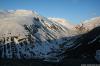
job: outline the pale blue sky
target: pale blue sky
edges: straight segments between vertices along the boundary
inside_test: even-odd
[[[90,19],[90,18],[100,16],[100,0],[0,0],[0,7],[1,11],[2,9],[6,10],[10,10],[11,8],[11,10],[22,9],[34,10],[38,12],[40,14],[46,17],[53,17],[64,18],[72,22],[73,23],[78,23],[83,20]]]

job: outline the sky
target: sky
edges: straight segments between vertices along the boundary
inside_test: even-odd
[[[100,16],[100,0],[0,0],[0,10],[15,10],[19,9],[32,10],[37,12],[41,15],[47,17],[62,18],[63,18],[71,22],[76,24],[81,22],[85,20],[87,20],[91,18]]]

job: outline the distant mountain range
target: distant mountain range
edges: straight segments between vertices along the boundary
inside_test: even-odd
[[[80,24],[76,25],[72,24],[68,21],[64,19],[60,18],[47,18],[40,15],[36,12],[28,10],[12,10],[4,11],[6,10],[1,10],[0,13],[0,58],[3,59],[41,59],[44,61],[58,62],[64,58],[65,57],[82,57],[86,56],[86,57],[90,55],[91,53],[94,57],[97,49],[98,51],[100,48],[100,17],[96,17],[89,20],[87,20]]]

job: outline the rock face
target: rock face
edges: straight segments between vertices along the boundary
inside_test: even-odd
[[[80,25],[78,26],[70,24],[69,22],[63,19],[53,18],[46,18],[40,15],[35,12],[27,10],[17,10],[15,11],[11,10],[9,11],[0,11],[0,58],[5,59],[43,59],[45,61],[50,61],[57,62],[61,60],[61,59],[65,57],[62,54],[67,52],[68,51],[78,48],[82,45],[84,45],[81,43],[84,43],[83,39],[87,39],[89,37],[84,38],[84,34],[88,35],[88,31],[89,32],[93,30],[91,29],[88,30],[86,29],[91,27],[86,26],[88,25],[87,23],[83,23],[83,25]],[[91,43],[95,41],[97,37],[91,37],[95,40],[86,41]],[[96,19],[92,22],[94,22],[95,20],[99,21],[94,23],[96,24],[100,21],[99,17],[98,16],[98,20]],[[93,26],[92,28],[94,29],[95,27]],[[92,34],[90,33],[89,33],[90,36]],[[90,24],[92,23],[90,22],[89,22]],[[95,36],[94,33],[93,35]],[[88,44],[87,42],[86,44]],[[73,52],[72,50],[71,52]]]

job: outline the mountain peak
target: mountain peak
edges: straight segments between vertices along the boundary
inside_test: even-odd
[[[20,15],[32,15],[33,13],[33,11],[29,10],[17,10],[16,9],[15,14]]]
[[[49,17],[48,19],[54,22],[56,22],[68,28],[73,30],[75,25],[73,24],[69,21],[63,18],[55,18]]]
[[[95,17],[88,20],[86,20],[82,23],[88,23],[92,21],[92,22],[96,20],[100,20],[100,17]]]

